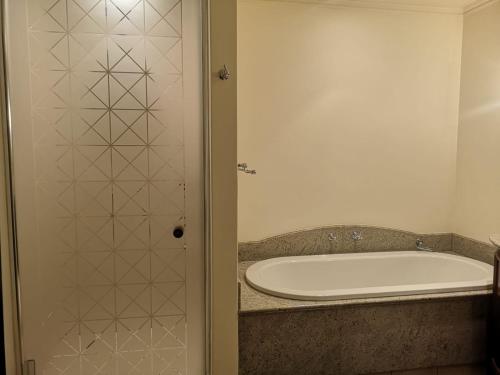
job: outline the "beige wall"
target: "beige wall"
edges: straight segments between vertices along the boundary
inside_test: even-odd
[[[500,11],[500,1],[490,6],[465,15],[464,23],[459,131],[458,142],[456,211],[455,210],[454,230],[458,233],[481,240],[487,241],[490,234],[500,232],[500,171],[499,167],[500,153]]]
[[[457,15],[344,8],[309,4],[251,0],[239,2],[238,21],[238,61],[239,67],[238,96],[238,158],[257,170],[257,176],[239,174],[239,241],[254,240],[295,229],[331,224],[361,224],[385,226],[423,232],[450,231],[455,180],[462,18]]]

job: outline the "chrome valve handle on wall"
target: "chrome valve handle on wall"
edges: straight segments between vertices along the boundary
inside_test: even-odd
[[[236,166],[238,167],[238,171],[241,171],[245,173],[254,175],[256,174],[256,170],[254,169],[252,170],[248,169],[248,167],[247,163],[240,163]]]
[[[353,231],[351,235],[351,238],[355,241],[359,241],[363,239],[362,233],[359,231]]]

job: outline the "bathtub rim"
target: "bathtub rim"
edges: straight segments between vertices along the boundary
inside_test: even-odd
[[[345,289],[335,289],[326,290],[320,293],[317,291],[313,292],[301,291],[287,288],[273,289],[260,285],[251,279],[260,268],[281,262],[298,262],[308,258],[314,259],[329,258],[388,257],[421,256],[451,259],[478,267],[490,269],[493,276],[493,267],[487,263],[471,258],[447,252],[398,251],[380,251],[378,252],[346,253],[311,255],[277,257],[253,262],[246,269],[240,277],[249,287],[267,296],[277,297],[283,299],[307,302],[329,302],[357,300],[402,298],[416,296],[440,295],[467,294],[478,292],[485,292],[477,294],[490,294],[494,278],[477,281],[449,282],[422,284],[409,284],[413,290],[402,290],[404,284],[395,286],[381,286]],[[332,296],[333,290],[337,292]]]

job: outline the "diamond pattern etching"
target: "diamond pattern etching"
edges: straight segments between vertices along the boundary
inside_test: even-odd
[[[185,221],[184,145],[183,140],[182,0],[27,0],[29,14],[32,120],[34,138],[37,191],[37,216],[41,252],[54,252],[59,266],[57,301],[43,323],[55,337],[46,357],[38,367],[43,374],[72,375],[127,375],[186,374],[186,322],[185,243],[170,236],[169,229]]]

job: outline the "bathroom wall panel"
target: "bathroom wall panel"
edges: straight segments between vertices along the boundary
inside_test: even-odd
[[[500,204],[498,189],[500,185],[500,175],[496,172],[500,158],[500,150],[498,143],[500,136],[498,121],[500,114],[500,76],[499,72],[500,54],[498,47],[500,40],[500,2],[494,0],[489,6],[481,8],[464,16],[460,111],[460,117],[458,133],[457,182],[456,206],[454,214],[454,231],[461,235],[488,242],[490,234],[499,233],[500,221],[500,212],[497,208]]]
[[[238,85],[238,158],[258,170],[256,175],[239,174],[239,241],[248,241],[297,230],[328,225],[375,225],[423,233],[450,232],[455,180],[462,19],[460,15],[337,7],[320,4],[249,0],[239,2],[238,27],[239,80]]]

